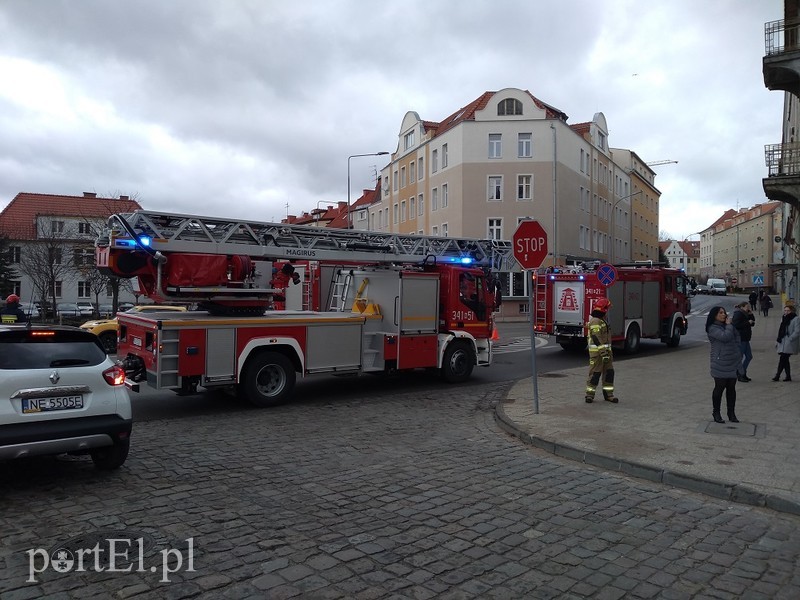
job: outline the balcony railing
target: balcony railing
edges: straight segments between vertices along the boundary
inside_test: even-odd
[[[796,18],[788,20],[781,20],[769,22],[765,24],[765,48],[766,56],[773,56],[791,51],[800,50],[800,19]]]
[[[800,175],[800,142],[791,142],[793,143],[766,145],[765,150],[766,167],[767,165],[770,177],[777,176],[796,176]]]

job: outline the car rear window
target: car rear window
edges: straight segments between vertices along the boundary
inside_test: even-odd
[[[93,334],[77,331],[20,329],[12,331],[4,331],[0,333],[0,369],[8,370],[83,367],[101,364],[106,358],[106,354]]]

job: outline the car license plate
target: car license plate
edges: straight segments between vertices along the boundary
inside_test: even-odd
[[[26,414],[33,413],[58,411],[60,410],[79,409],[83,408],[83,395],[75,395],[71,396],[52,397],[42,398],[22,398],[22,412]]]

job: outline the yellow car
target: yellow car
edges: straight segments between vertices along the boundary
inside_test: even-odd
[[[87,330],[98,336],[107,354],[115,354],[117,349],[118,321],[116,318],[87,321],[80,326],[81,329]],[[186,307],[174,305],[167,305],[145,304],[135,306],[123,312],[129,313],[150,312],[179,311],[187,311]]]

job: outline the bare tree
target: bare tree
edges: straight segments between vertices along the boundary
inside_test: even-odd
[[[669,232],[662,230],[661,230],[659,234],[659,241],[670,241],[674,239],[675,239]]]
[[[13,291],[13,283],[18,277],[14,264],[12,260],[11,251],[8,238],[4,236],[0,236],[0,295],[4,298]]]

